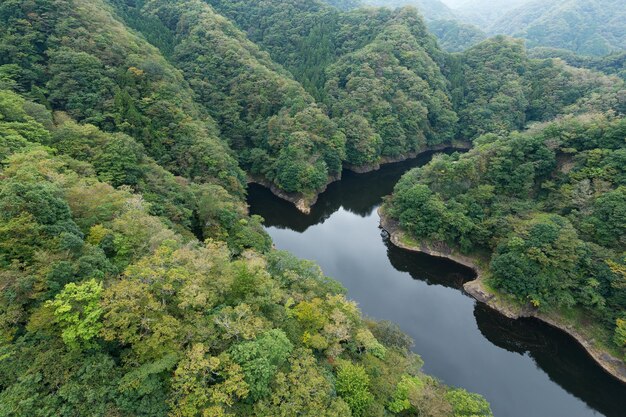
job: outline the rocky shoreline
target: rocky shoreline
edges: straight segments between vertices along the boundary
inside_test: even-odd
[[[317,191],[315,195],[307,196],[301,193],[289,193],[277,187],[276,185],[264,178],[250,175],[248,178],[248,183],[254,183],[269,189],[274,195],[295,205],[298,210],[304,214],[310,214],[311,208],[317,201],[320,194],[326,191],[327,187],[334,182],[341,180],[341,175],[330,178],[326,185]],[[427,147],[417,152],[413,152],[395,157],[383,157],[376,163],[362,165],[358,166],[347,164],[343,168],[356,173],[361,174],[379,170],[384,165],[401,162],[416,158],[424,153],[442,151],[449,149],[463,151],[465,151],[471,148],[471,143],[462,141],[458,141],[450,144],[445,144]]]
[[[378,162],[362,165],[357,165],[345,164],[344,168],[353,172],[360,174],[366,173],[379,170],[383,166],[389,164],[401,162],[416,158],[424,153],[442,151],[449,150],[447,149],[462,151],[466,151],[470,149],[472,145],[471,142],[461,141],[456,141],[451,143],[432,146],[428,146],[417,152],[412,152],[394,157],[381,157]]]
[[[317,201],[319,195],[325,191],[330,184],[341,179],[340,176],[331,178],[325,186],[314,195],[309,197],[301,193],[289,193],[279,188],[271,182],[261,177],[249,176],[247,182],[260,185],[270,190],[274,195],[295,205],[298,210],[304,214],[310,214],[311,208]]]
[[[626,363],[598,346],[593,339],[589,339],[572,326],[564,322],[557,317],[553,317],[539,311],[531,306],[521,307],[510,302],[485,286],[484,278],[485,274],[477,261],[470,257],[457,253],[446,245],[430,245],[423,243],[412,245],[405,243],[404,233],[396,222],[384,216],[381,209],[379,209],[380,227],[388,233],[392,243],[396,246],[409,251],[424,253],[436,257],[448,259],[470,268],[476,272],[476,278],[464,284],[464,290],[475,299],[511,319],[528,318],[535,318],[568,334],[578,342],[601,368],[621,382],[626,384]]]

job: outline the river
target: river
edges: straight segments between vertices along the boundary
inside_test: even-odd
[[[276,197],[268,190],[258,185],[251,185],[248,198],[251,213],[264,216],[266,228],[278,249],[287,250],[300,257],[316,261],[327,275],[339,280],[348,290],[348,297],[356,301],[367,316],[396,323],[415,340],[414,350],[425,360],[424,371],[447,383],[484,395],[491,404],[495,417],[583,417],[594,416],[623,417],[626,413],[626,387],[605,373],[573,339],[559,331],[532,319],[510,320],[484,306],[462,292],[462,284],[474,277],[472,271],[449,261],[409,252],[394,247],[379,227],[379,218],[376,211],[385,195],[389,195],[402,174],[411,168],[422,165],[432,157],[427,154],[413,160],[384,166],[381,170],[365,174],[344,173],[342,181],[331,184],[321,196],[309,215],[303,215],[291,204]]]

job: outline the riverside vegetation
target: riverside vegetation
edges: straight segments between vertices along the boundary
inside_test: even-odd
[[[623,308],[624,250],[622,169],[624,90],[621,79],[549,59],[531,59],[520,41],[502,37],[491,39],[459,55],[443,52],[415,9],[338,9],[318,1],[15,0],[0,3],[0,374],[0,415],[213,416],[232,415],[491,416],[489,405],[482,397],[445,385],[420,372],[421,360],[409,351],[410,341],[394,325],[366,320],[340,287],[313,264],[275,250],[258,217],[248,215],[244,200],[247,180],[256,179],[307,208],[328,182],[340,177],[343,166],[366,167],[460,140],[474,140],[475,148],[468,156],[443,158],[401,180],[389,212],[416,236],[459,243],[464,250],[498,247],[499,262],[518,262],[519,275],[499,279],[500,287],[541,305],[592,310],[595,323],[616,325],[615,342],[626,340]],[[557,234],[557,249],[542,254],[507,233],[530,234],[536,226]],[[524,272],[543,272],[567,265],[536,276],[542,282],[523,285]],[[518,134],[531,121],[544,122],[557,118],[556,122]],[[414,226],[426,219],[438,229],[427,233]],[[567,206],[569,195],[580,195],[580,206]],[[481,163],[498,154],[487,174]],[[432,167],[446,163],[454,177]],[[471,173],[451,170],[471,165]],[[428,213],[442,216],[432,223]],[[550,289],[558,279],[560,292]]]

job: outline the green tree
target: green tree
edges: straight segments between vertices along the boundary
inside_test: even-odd
[[[269,385],[278,370],[287,360],[293,348],[292,344],[282,330],[274,329],[263,334],[254,341],[246,342],[236,345],[231,349],[230,354],[234,361],[241,366],[250,391],[250,396],[254,401],[264,397],[270,394],[271,390]]]
[[[85,349],[92,348],[97,346],[96,340],[102,328],[102,320],[103,310],[100,305],[103,289],[102,284],[92,279],[79,284],[69,283],[64,288],[54,299],[46,303],[46,307],[51,309],[56,324],[60,327],[62,339],[69,348],[76,349]]]
[[[337,394],[348,404],[354,416],[361,416],[365,414],[369,406],[373,402],[374,398],[369,389],[370,380],[365,370],[362,366],[356,365],[349,363],[345,363],[340,366],[337,372],[336,385]]]

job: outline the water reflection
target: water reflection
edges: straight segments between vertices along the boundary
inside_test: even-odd
[[[360,175],[350,171],[343,171],[342,180],[330,184],[312,208],[310,215],[302,215],[293,204],[277,198],[265,188],[256,184],[250,184],[248,195],[248,201],[252,203],[252,212],[262,216],[265,220],[265,226],[288,229],[303,233],[311,226],[323,223],[334,213],[342,207],[346,210],[359,216],[364,217],[371,215],[373,209],[381,203],[382,197],[391,194],[396,183],[404,173],[415,167],[421,166],[429,161],[436,152],[427,152],[412,160],[383,166],[380,170]],[[443,152],[450,153],[455,151],[450,150]]]
[[[385,245],[387,248],[387,256],[392,265],[397,271],[406,272],[410,274],[412,278],[422,281],[430,285],[438,285],[458,290],[462,290],[464,283],[475,278],[475,273],[471,269],[448,260],[434,257],[424,254],[418,253],[414,253],[398,248],[391,243],[386,233],[384,231],[382,234]]]
[[[378,172],[362,175],[347,173],[341,182],[331,185],[308,216],[302,215],[292,205],[276,198],[264,188],[252,186],[249,196],[252,213],[262,215],[277,247],[318,262],[327,274],[342,282],[351,298],[357,301],[365,314],[375,318],[395,322],[415,340],[415,349],[425,360],[425,371],[449,383],[485,395],[492,405],[495,415],[509,417],[583,417],[599,415],[610,417],[623,416],[626,409],[626,387],[603,372],[570,337],[535,320],[510,320],[475,302],[460,291],[464,282],[474,278],[471,270],[449,261],[404,251],[393,246],[379,229],[376,208],[406,170],[426,162],[430,155],[416,161],[384,167]]]
[[[612,378],[596,365],[581,346],[573,339],[564,333],[534,319],[512,320],[495,313],[483,304],[477,304],[474,313],[480,331],[491,343],[506,350],[531,357],[540,369],[546,372],[550,380],[558,384],[570,393],[583,401],[590,407],[607,416],[623,416],[626,409],[626,387]]]

